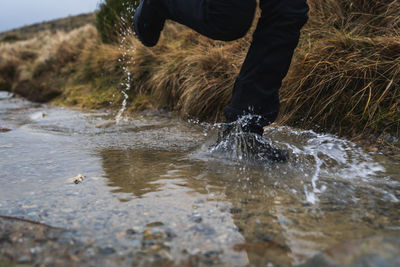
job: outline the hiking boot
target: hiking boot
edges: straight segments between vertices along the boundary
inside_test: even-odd
[[[240,124],[226,124],[218,136],[217,143],[210,147],[210,151],[233,160],[238,160],[262,162],[268,161],[269,162],[287,162],[289,158],[289,154],[288,151],[279,149],[272,146],[259,134],[252,132],[244,131]]]
[[[165,23],[165,17],[161,14],[162,6],[159,0],[141,0],[141,1],[135,12],[134,17],[134,28],[135,32],[142,44],[148,47],[151,47],[156,45],[160,37],[160,35]]]

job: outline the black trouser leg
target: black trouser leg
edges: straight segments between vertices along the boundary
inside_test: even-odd
[[[231,107],[226,108],[225,113],[228,121],[233,121],[243,114],[254,114],[261,115],[257,122],[261,126],[265,126],[273,122],[276,118],[278,114],[280,105],[278,92],[282,82],[288,71],[292,58],[294,50],[298,43],[300,35],[300,30],[307,20],[308,6],[305,0],[260,0],[260,5],[262,12],[256,29],[253,35],[253,40],[239,75],[235,83],[234,88]]]
[[[204,35],[210,38],[218,40],[229,41],[237,39],[245,35],[251,26],[254,17],[256,6],[256,0],[165,0],[167,5],[166,17],[187,26]]]
[[[278,92],[282,82],[288,71],[294,50],[298,43],[300,34],[300,30],[307,20],[308,6],[306,0],[260,0],[260,5],[262,12],[256,29],[253,35],[253,41],[234,87],[231,107],[226,108],[225,113],[228,122],[237,120],[240,116],[248,114],[259,115],[250,121],[254,132],[262,132],[262,127],[274,121],[279,113],[279,96]],[[237,39],[243,36],[251,26],[256,5],[256,0],[165,0],[167,5],[166,17],[185,25],[210,38],[227,41]]]

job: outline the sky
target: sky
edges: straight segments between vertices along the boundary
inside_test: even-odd
[[[101,0],[0,0],[0,32],[2,32],[23,26],[59,18],[66,17],[70,15],[77,15],[83,13],[88,13],[93,11],[97,8],[98,4]]]

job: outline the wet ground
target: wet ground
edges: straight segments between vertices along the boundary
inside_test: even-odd
[[[400,162],[381,153],[369,153],[352,143],[334,136],[282,127],[270,127],[264,136],[265,140],[289,151],[290,159],[288,163],[248,162],[225,157],[208,149],[216,139],[217,125],[206,125],[183,121],[167,113],[145,113],[126,118],[115,125],[113,114],[97,112],[90,113],[31,103],[0,92],[0,246],[0,263],[49,264],[126,265],[209,265],[238,266],[347,265],[397,266],[400,262]],[[72,178],[80,174],[86,177],[82,182],[75,184]]]

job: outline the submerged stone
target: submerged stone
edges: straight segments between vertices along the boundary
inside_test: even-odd
[[[312,258],[301,266],[317,267],[315,266],[363,266],[400,266],[400,236],[376,236],[361,240],[346,241],[326,250]]]

